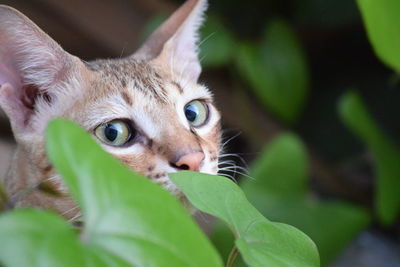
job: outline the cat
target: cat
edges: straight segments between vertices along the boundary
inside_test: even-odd
[[[69,220],[80,214],[74,202],[68,197],[68,190],[48,160],[44,147],[44,133],[46,126],[51,119],[59,117],[67,118],[87,130],[102,147],[129,167],[161,185],[174,194],[181,194],[168,177],[168,173],[184,170],[197,171],[217,175],[221,140],[220,114],[213,102],[213,96],[206,86],[198,83],[201,68],[198,56],[198,30],[202,23],[207,4],[206,0],[188,0],[159,27],[153,33],[135,53],[128,57],[116,59],[102,59],[86,62],[66,52],[35,24],[17,10],[7,6],[0,6],[0,106],[8,116],[17,146],[10,170],[4,181],[11,205],[18,207],[25,206],[37,206],[54,210]],[[45,182],[64,197],[57,196],[36,189]]]

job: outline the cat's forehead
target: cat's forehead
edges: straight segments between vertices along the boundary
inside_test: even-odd
[[[212,95],[206,87],[183,79],[168,73],[164,70],[147,62],[130,59],[108,60],[99,60],[92,62],[86,63],[87,67],[93,74],[89,87],[90,92],[85,102],[85,112],[90,119],[84,123],[89,129],[99,124],[109,120],[119,118],[147,119],[155,121],[168,120],[172,123],[176,116],[176,111],[182,110],[185,105],[191,101],[197,99],[202,99],[210,103],[212,102]]]
[[[207,88],[196,83],[184,80],[184,74],[178,76],[160,67],[148,62],[131,58],[125,59],[99,60],[86,63],[87,67],[96,74],[92,84],[100,94],[112,95],[118,91],[126,99],[126,93],[137,94],[143,94],[147,97],[151,98],[156,101],[163,102],[173,102],[181,97],[188,98],[203,98],[211,100],[212,95]]]
[[[152,66],[146,62],[129,59],[98,60],[86,63],[87,67],[95,74],[91,84],[100,95],[112,95],[119,92],[126,91],[128,86],[137,91],[160,101],[165,100],[166,94],[165,90],[163,90],[163,79],[157,70]]]

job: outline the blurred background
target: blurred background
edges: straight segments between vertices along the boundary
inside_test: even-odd
[[[203,71],[201,82],[207,84],[215,94],[216,102],[222,113],[226,154],[225,161],[225,174],[232,175],[241,184],[249,199],[267,218],[291,224],[306,232],[318,245],[323,266],[400,266],[400,222],[399,218],[400,196],[400,83],[400,78],[389,62],[378,58],[374,50],[380,45],[369,41],[357,1],[345,0],[211,0],[206,23],[202,30],[200,46]],[[165,0],[28,0],[1,1],[0,3],[12,6],[29,17],[69,52],[85,60],[126,56],[134,52],[145,38],[165,17],[176,9],[183,1]],[[0,175],[4,175],[11,159],[14,142],[7,118],[0,110]],[[228,253],[231,247],[226,229],[218,225],[212,237],[222,253]],[[234,168],[232,162],[240,167]]]

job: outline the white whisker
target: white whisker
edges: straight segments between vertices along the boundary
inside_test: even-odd
[[[219,160],[218,165],[228,165],[226,164],[231,165],[236,165],[236,162],[233,160],[223,160],[225,161],[220,161]]]
[[[208,36],[207,36],[201,41],[200,42],[198,45],[199,48],[201,45],[202,45],[208,40],[215,34],[217,33],[215,32],[210,33]]]
[[[244,166],[248,169],[249,167],[245,160],[244,161],[243,157],[238,154],[232,153],[223,153],[225,154],[221,154],[217,157],[219,158],[230,157],[235,157],[239,159]]]
[[[45,179],[38,184],[40,184],[41,183],[55,180],[60,179],[60,177],[57,173],[56,175],[54,175],[46,179]]]
[[[238,133],[226,140],[221,146],[221,151],[224,149],[227,144],[235,138],[239,136],[242,132],[238,132]]]
[[[249,179],[255,180],[255,178],[251,176],[246,173],[239,171],[235,169],[229,168],[225,169],[222,169],[222,171],[229,171],[235,174],[239,174],[248,178],[251,178]]]
[[[80,207],[76,206],[62,213],[61,216],[63,216],[69,213],[70,212],[75,210],[79,208]]]
[[[230,179],[236,183],[237,185],[237,180],[231,175],[225,173],[221,173],[218,175],[223,176],[224,176]]]
[[[68,220],[68,222],[72,222],[76,220],[77,219],[83,215],[79,212],[75,215],[75,216]]]

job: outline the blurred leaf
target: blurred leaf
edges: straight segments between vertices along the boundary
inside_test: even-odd
[[[23,266],[52,267],[57,266],[61,267],[80,266],[127,266],[127,264],[118,264],[117,260],[114,261],[107,251],[102,251],[102,258],[108,257],[107,265],[93,252],[88,248],[83,246],[76,234],[70,225],[60,217],[51,213],[38,210],[14,210],[16,211],[4,213],[0,217],[0,240],[2,245],[0,251],[0,262],[6,266]]]
[[[236,239],[235,243],[246,263],[251,266],[319,266],[319,259],[318,252],[312,240],[303,233],[291,226],[284,224],[271,222],[261,215],[247,200],[240,188],[230,180],[223,177],[192,172],[191,173],[182,171],[170,175],[173,181],[184,193],[193,205],[200,210],[210,214],[219,218],[229,225],[234,232]]]
[[[392,143],[388,137],[383,133],[372,119],[359,95],[354,92],[349,92],[341,98],[339,109],[342,119],[347,126],[358,136],[362,139],[371,152],[374,158],[376,166],[376,173],[377,179],[375,204],[378,215],[382,223],[389,224],[393,222],[399,213],[400,207],[400,149],[396,144]]]
[[[362,15],[369,39],[378,57],[386,64],[397,72],[400,72],[400,20],[399,16],[400,6],[400,1],[396,0],[357,0],[358,5]]]
[[[285,134],[272,141],[252,167],[250,174],[255,180],[245,180],[242,186],[250,202],[263,214],[272,220],[287,223],[296,227],[303,231],[315,241],[320,253],[322,266],[330,261],[361,231],[368,225],[369,217],[367,213],[355,206],[340,202],[323,202],[310,197],[306,189],[308,182],[308,159],[306,149],[298,137],[293,134]]]
[[[222,24],[216,16],[209,16],[205,22],[205,25],[201,29],[201,40],[199,44],[200,52],[200,58],[202,66],[206,68],[211,67],[219,67],[228,64],[234,56],[236,48],[236,43],[231,34]]]
[[[309,89],[309,72],[304,53],[298,40],[293,31],[287,23],[282,20],[274,20],[268,26],[265,32],[263,41],[259,47],[246,43],[242,44],[239,49],[237,59],[237,64],[240,72],[250,84],[255,93],[266,107],[274,112],[279,118],[288,123],[294,123],[299,116],[306,100]]]
[[[256,160],[252,167],[251,173],[253,177],[258,177],[257,183],[263,191],[266,190],[273,194],[279,193],[279,195],[289,198],[296,197],[303,197],[308,190],[307,187],[308,164],[304,146],[298,141],[294,135],[287,134],[269,145],[267,153],[262,153]],[[291,162],[290,167],[288,167],[288,162]],[[259,177],[269,177],[267,178],[261,178]]]
[[[96,142],[82,129],[70,122],[63,120],[57,120],[50,123],[47,132],[47,144],[48,154],[53,164],[64,179],[75,199],[80,205],[84,221],[84,227],[79,237],[70,225],[58,216],[43,211],[21,210],[0,214],[0,239],[3,245],[0,251],[0,262],[9,266],[164,266],[222,266],[222,262],[214,248],[174,196],[146,178],[132,172],[109,154],[102,150]]]

